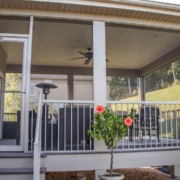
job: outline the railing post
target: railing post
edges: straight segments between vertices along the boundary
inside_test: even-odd
[[[35,136],[34,145],[34,152],[33,169],[33,180],[40,180],[40,169],[41,153],[41,128],[42,124],[41,126],[42,110],[42,89],[39,94],[38,109],[36,124]]]

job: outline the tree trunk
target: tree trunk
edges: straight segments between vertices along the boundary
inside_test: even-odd
[[[112,178],[113,166],[113,147],[111,147],[111,156],[110,169],[110,175]]]

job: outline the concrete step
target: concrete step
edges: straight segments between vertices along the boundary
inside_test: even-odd
[[[1,151],[0,156],[0,168],[23,168],[21,167],[26,168],[32,168],[33,166],[33,153],[28,153],[14,152],[2,153]],[[47,156],[44,154],[42,154],[41,157],[41,166],[43,167],[44,158]]]
[[[33,168],[0,168],[0,180],[33,180]],[[47,168],[41,167],[40,171],[41,175],[41,180],[45,180],[45,174],[47,170],[45,169]]]

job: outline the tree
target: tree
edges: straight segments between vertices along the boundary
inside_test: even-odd
[[[168,73],[171,67],[171,64],[169,64],[151,73],[149,77],[147,78],[146,78],[145,82],[146,88],[146,92],[149,92],[160,89],[165,88],[172,85],[173,81],[173,77],[172,73]]]
[[[4,112],[7,113],[15,113],[20,109],[21,95],[20,93],[7,93],[9,92],[5,93],[4,100]],[[11,73],[7,73],[6,75],[5,90],[8,91],[17,91],[18,89],[18,83],[20,78],[20,74]]]
[[[130,78],[124,77],[119,77],[113,76],[112,78],[111,76],[111,81],[109,82],[110,90],[110,99],[113,100],[118,100],[127,98],[131,96],[133,91],[136,90],[137,90],[137,78],[135,77],[128,77]],[[132,85],[131,86],[131,87],[128,86]]]

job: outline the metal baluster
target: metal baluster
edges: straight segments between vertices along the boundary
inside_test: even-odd
[[[66,105],[65,103],[64,110],[64,152],[66,149]]]
[[[89,104],[89,128],[91,128],[91,104]],[[92,146],[91,142],[91,139],[89,135],[89,146],[90,144],[89,150],[91,150],[91,144]]]
[[[172,129],[173,131],[172,122],[172,104],[170,104],[170,125],[171,129],[170,127],[171,131],[171,134],[170,132],[171,138],[170,136],[171,140],[171,145],[173,148],[173,133]]]
[[[59,152],[60,148],[60,103],[58,103],[58,126],[57,130],[58,128],[57,139],[57,147],[58,145],[57,149]]]
[[[160,111],[160,117],[162,123],[161,124],[161,136],[160,137],[162,138],[162,127],[163,123],[162,125],[163,121],[162,116],[163,118],[162,113],[162,111]],[[161,139],[160,143],[161,141],[161,148],[163,146],[162,141],[162,139]],[[160,105],[160,110],[162,109],[162,105],[160,103],[159,107]]]
[[[73,133],[72,124],[72,102],[70,108],[71,106],[71,117],[70,128],[71,136],[70,143],[71,141],[70,147],[71,145],[71,152],[72,150],[72,131]]]
[[[128,132],[128,149],[130,149],[129,144],[129,129]],[[129,109],[128,105],[130,104],[127,104],[127,113],[128,111],[128,107]]]
[[[158,131],[159,126],[159,122],[157,118],[157,108],[155,103],[154,107],[155,105],[155,115],[154,113],[155,117],[155,126],[156,140],[156,149],[157,147],[157,139],[159,136],[159,131],[158,133],[159,129]]]
[[[85,104],[83,104],[83,150],[85,150]]]
[[[51,105],[51,116],[50,120],[51,128],[51,152],[53,149],[53,103],[49,104]]]
[[[144,103],[144,127],[145,141],[145,149],[147,147],[146,142],[146,122],[147,121],[146,117],[147,119],[146,114],[146,105]],[[143,138],[143,133],[142,136]]]
[[[122,117],[124,116],[123,111],[123,104],[121,102],[121,105]],[[124,137],[122,140],[122,149],[124,149]],[[120,145],[121,145],[121,144],[120,143]]]
[[[138,130],[139,142],[139,146],[141,149],[141,131],[140,127],[141,121],[141,109],[140,109],[142,105],[143,104],[138,104],[139,116],[137,120],[138,126],[139,129]],[[140,105],[141,105],[141,106],[140,107]]]
[[[135,140],[136,142],[135,133],[135,123],[133,122],[132,126],[133,126],[133,131],[134,139],[134,150],[135,148]],[[132,106],[133,110],[132,108],[133,112],[133,116],[135,117],[134,110],[134,102],[133,104],[133,108]],[[134,118],[133,120],[134,121]],[[133,138],[132,137],[132,139],[133,139]],[[132,127],[131,127],[131,128],[132,128]]]
[[[151,103],[149,106],[149,124],[150,122],[149,127],[149,134],[150,138],[149,136],[150,142],[150,146],[152,149],[152,112],[153,114],[152,109]]]
[[[166,148],[168,145],[168,135],[167,122],[167,110],[166,105],[165,103],[165,107],[166,119]]]
[[[44,127],[45,128],[44,131],[45,132],[44,135],[44,150],[46,151],[47,150],[46,147],[48,146],[46,146],[47,132],[46,133],[47,127],[47,105],[48,104],[44,103],[45,107],[45,114]]]
[[[31,130],[30,134],[31,140],[31,152],[33,149],[33,108],[30,109],[32,109],[31,116]],[[33,103],[31,104],[33,105]],[[32,106],[32,107],[33,107],[34,106]],[[29,122],[29,121],[28,120],[28,122]],[[29,126],[29,123],[28,124]],[[29,128],[28,127],[28,129],[29,129]]]
[[[176,124],[175,122],[176,126],[176,146],[178,146],[178,128],[177,115],[177,106],[175,104],[175,118]]]
[[[79,103],[77,106],[77,150],[79,150],[79,145],[80,141],[79,136]]]

